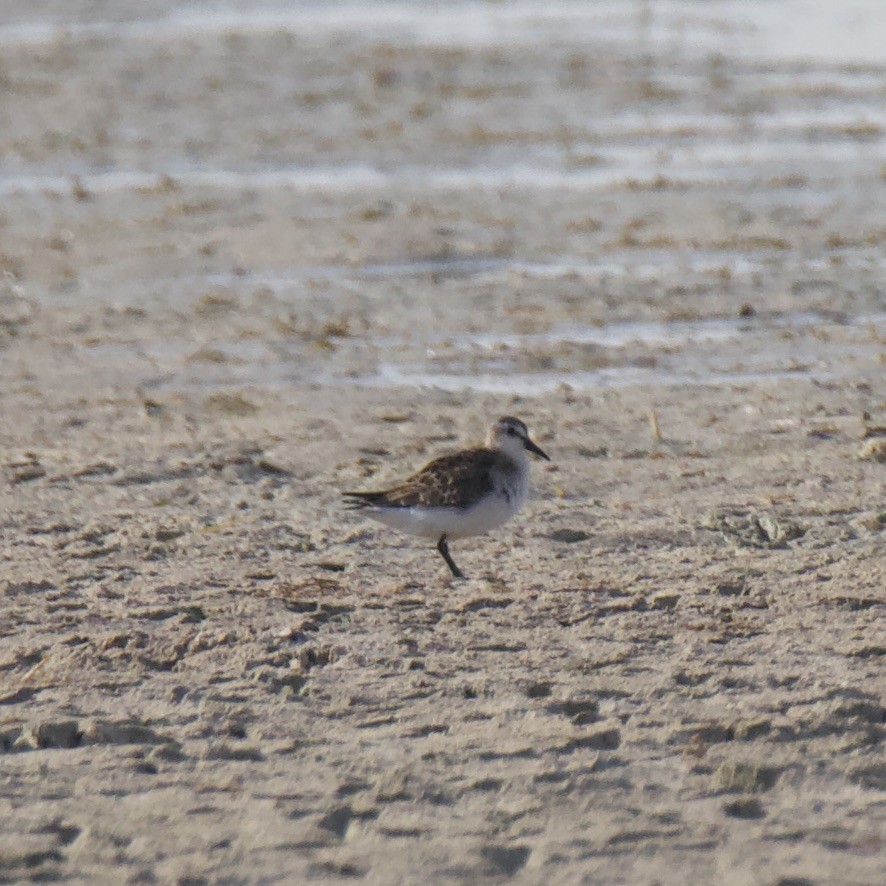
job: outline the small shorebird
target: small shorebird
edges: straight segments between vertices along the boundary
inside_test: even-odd
[[[526,425],[519,419],[507,416],[499,419],[489,430],[485,446],[461,451],[435,459],[420,470],[392,487],[378,491],[343,492],[350,507],[366,511],[370,517],[406,533],[437,539],[437,549],[456,578],[465,578],[448,551],[448,540],[483,534],[508,521],[525,503],[529,486],[529,463],[527,451],[549,461],[549,457],[530,439]]]

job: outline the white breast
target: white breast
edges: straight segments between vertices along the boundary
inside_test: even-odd
[[[426,537],[437,538],[444,533],[451,539],[455,539],[487,533],[509,520],[524,504],[526,496],[525,483],[523,488],[497,489],[472,507],[466,509],[442,507],[377,508],[368,513],[372,518],[403,532]]]

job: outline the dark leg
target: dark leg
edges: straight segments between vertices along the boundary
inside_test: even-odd
[[[457,566],[451,556],[448,549],[446,534],[444,533],[440,538],[437,545],[438,550],[446,562],[455,578],[464,579],[464,575]]]

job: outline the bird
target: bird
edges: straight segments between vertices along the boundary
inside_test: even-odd
[[[371,518],[405,533],[438,540],[435,546],[456,579],[466,578],[449,553],[448,541],[487,533],[508,521],[523,507],[529,492],[529,453],[550,462],[550,457],[530,438],[527,426],[521,419],[504,415],[490,426],[484,446],[462,450],[436,458],[412,475],[385,489],[374,491],[347,491],[342,493],[347,507],[366,513]]]

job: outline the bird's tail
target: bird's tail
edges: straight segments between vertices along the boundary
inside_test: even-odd
[[[385,496],[385,492],[346,491],[341,494],[345,500],[345,506],[350,509],[362,509],[371,507],[382,502]]]

